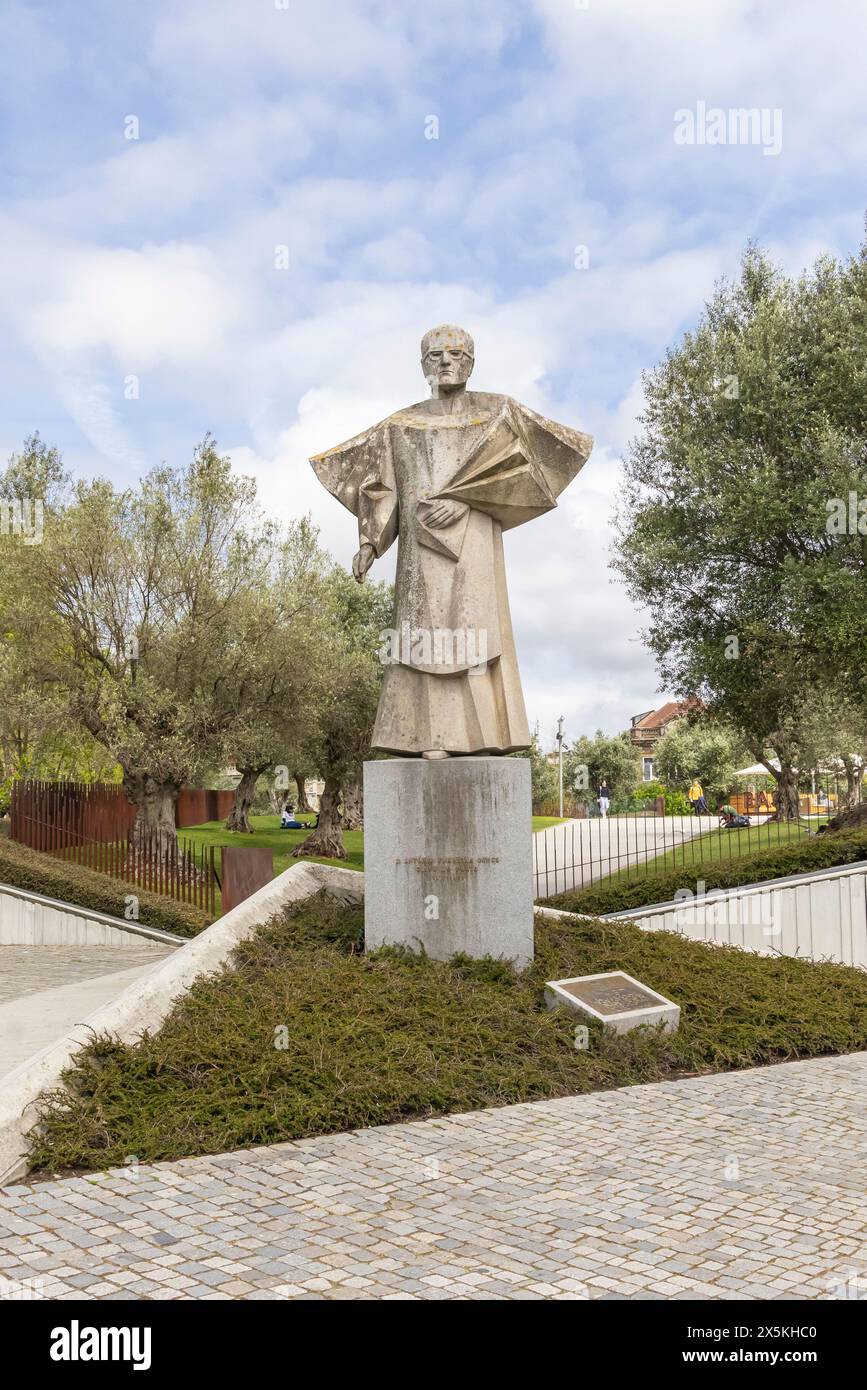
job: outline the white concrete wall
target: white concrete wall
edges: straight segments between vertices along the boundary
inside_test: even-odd
[[[610,915],[605,920],[633,920],[646,930],[676,930],[691,938],[814,960],[830,960],[867,969],[867,863],[863,863],[730,890],[720,894]]]
[[[645,862],[718,827],[718,817],[683,816],[609,817],[604,820],[600,817],[568,821],[535,833],[533,837],[534,865],[534,898],[541,899],[592,883],[620,869]]]
[[[604,915],[603,921],[633,921],[644,930],[675,930],[692,939],[816,961],[828,960],[867,969],[867,860],[856,864],[728,890],[703,896]]]
[[[182,943],[184,938],[168,932],[33,893],[13,886],[0,883],[0,945],[79,945],[139,949],[151,942],[156,946]]]

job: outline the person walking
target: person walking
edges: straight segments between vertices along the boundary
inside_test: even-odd
[[[610,795],[607,781],[603,779],[598,791],[598,802],[600,814],[603,820],[607,819],[610,802]]]
[[[688,798],[695,815],[708,814],[708,807],[702,785],[696,776],[693,780],[688,792]]]

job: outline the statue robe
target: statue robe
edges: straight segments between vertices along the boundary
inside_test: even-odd
[[[556,506],[556,497],[584,464],[594,442],[589,436],[547,420],[506,396],[466,391],[452,413],[440,399],[427,400],[400,411],[351,440],[311,459],[320,482],[358,518],[360,545],[369,544],[379,559],[398,538],[393,660],[386,667],[372,743],[375,750],[406,756],[439,749],[454,754],[504,753],[528,748],[530,736],[519,677],[506,588],[502,532]],[[433,503],[443,498],[459,504],[459,517],[444,528],[425,524]]]

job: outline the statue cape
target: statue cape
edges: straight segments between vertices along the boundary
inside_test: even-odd
[[[502,396],[482,437],[459,464],[450,482],[429,500],[447,499],[462,502],[493,517],[506,530],[538,517],[556,506],[556,498],[575,477],[593,450],[593,437],[541,416],[511,398]],[[366,501],[382,501],[392,486],[389,431],[414,417],[417,406],[394,414],[346,442],[311,458],[315,473],[326,489],[356,516],[362,517]],[[429,429],[455,421],[456,417],[426,416]]]

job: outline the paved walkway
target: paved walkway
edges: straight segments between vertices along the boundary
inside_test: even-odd
[[[227,1154],[6,1189],[0,1196],[0,1270],[7,1280],[39,1280],[47,1298],[198,1298],[571,1299],[612,1297],[741,1299],[854,1297],[853,1288],[867,1292],[867,1237],[864,1194],[867,1165],[867,1053],[493,1110]]]
[[[176,948],[169,946],[146,945],[121,947],[41,945],[0,945],[0,1003],[32,994],[143,965],[154,964]]]
[[[0,1078],[54,1042],[152,968],[176,948],[168,946],[129,947],[0,945]]]
[[[618,870],[643,864],[717,828],[718,817],[690,816],[612,816],[603,820],[599,815],[581,819],[570,819],[535,833],[533,837],[534,898],[539,899],[591,884]]]

